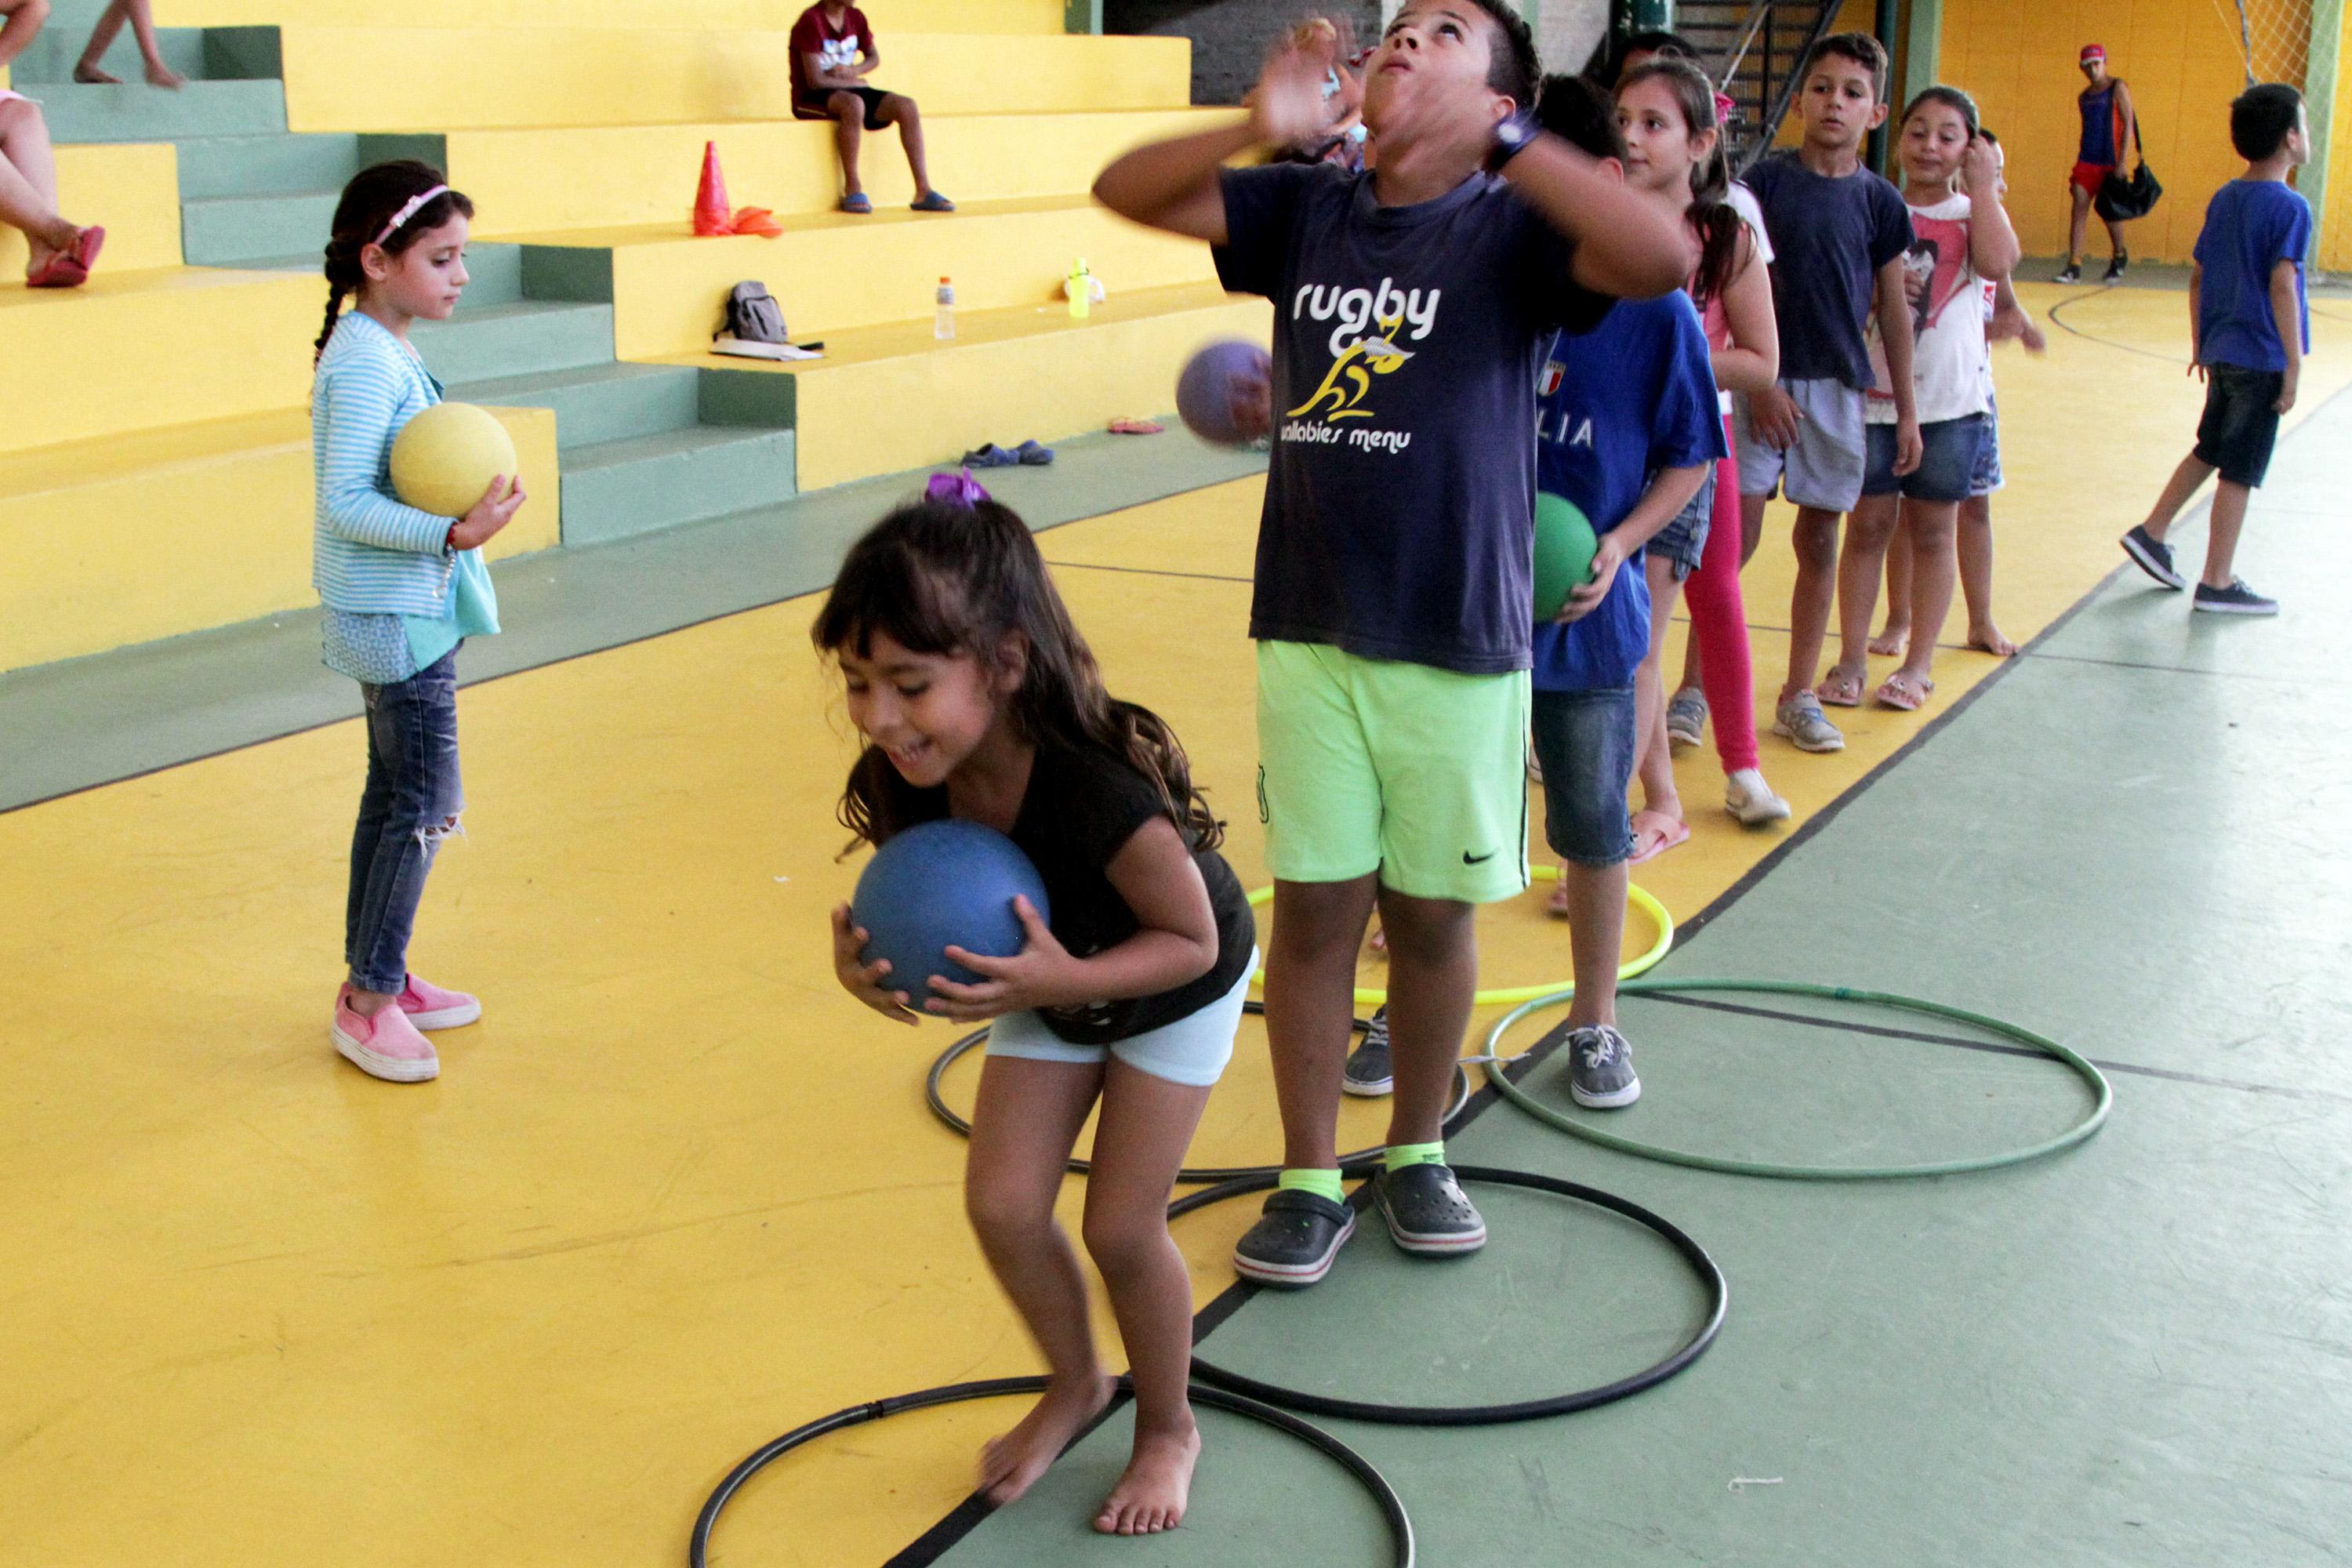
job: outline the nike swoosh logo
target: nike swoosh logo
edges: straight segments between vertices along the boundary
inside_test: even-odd
[[[1499,853],[1498,849],[1480,856],[1474,856],[1465,851],[1463,858],[1464,864],[1473,866],[1482,864],[1493,858]]]

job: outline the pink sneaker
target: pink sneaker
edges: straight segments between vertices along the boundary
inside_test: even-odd
[[[426,1031],[459,1027],[477,1022],[483,1013],[479,1000],[473,995],[439,987],[411,974],[395,1004],[415,1028]],[[338,989],[337,1005],[340,1009],[352,994],[348,981]]]
[[[385,1006],[371,1017],[359,1015],[340,998],[330,1035],[338,1052],[369,1075],[393,1082],[420,1082],[437,1078],[439,1064],[434,1047],[419,1033],[403,1006]]]

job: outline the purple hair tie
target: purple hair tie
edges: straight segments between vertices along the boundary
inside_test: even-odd
[[[953,473],[937,473],[929,479],[927,493],[929,499],[975,510],[979,503],[992,500],[988,491],[976,481],[968,468]]]

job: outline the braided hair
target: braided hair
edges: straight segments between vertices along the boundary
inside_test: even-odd
[[[361,255],[412,199],[445,183],[441,172],[419,160],[398,160],[375,164],[356,174],[341,193],[324,254],[324,273],[329,288],[322,330],[314,345],[314,365],[323,354],[348,297],[359,294],[366,280]],[[471,200],[457,191],[446,191],[425,203],[381,243],[386,257],[398,257],[420,237],[460,216],[473,216]]]

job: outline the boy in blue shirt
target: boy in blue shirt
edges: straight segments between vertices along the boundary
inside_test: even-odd
[[[2123,550],[2150,576],[2175,592],[2188,585],[2174,565],[2167,536],[2179,511],[2210,474],[2221,474],[2210,509],[2206,564],[2191,602],[2195,611],[2254,616],[2276,615],[2277,603],[2254,592],[2232,574],[2233,560],[2252,489],[2261,486],[2273,449],[2280,418],[2296,401],[2302,357],[2310,346],[2305,270],[2313,219],[2305,199],[2285,183],[2289,171],[2309,161],[2310,142],[2303,97],[2290,85],[2263,83],[2241,95],[2231,107],[2231,136],[2248,171],[2215,194],[2197,243],[2189,290],[2194,369],[2209,387],[2195,447],[2176,469],[2146,521],[2121,539]]]
[[[1544,788],[1547,844],[1562,860],[1560,905],[1569,921],[1577,986],[1568,1022],[1571,1097],[1589,1109],[1630,1106],[1641,1094],[1628,1043],[1616,1027],[1615,1000],[1633,837],[1626,799],[1639,755],[1634,676],[1649,647],[1651,600],[1643,569],[1643,547],[1678,516],[1726,451],[1708,340],[1689,295],[1678,290],[1660,300],[1621,302],[1588,331],[1560,333],[1545,371],[1538,424],[1538,488],[1580,507],[1600,537],[1592,571],[1555,622],[1536,626],[1532,651],[1532,738]],[[1621,175],[1625,150],[1612,104],[1581,79],[1548,80],[1539,109],[1544,125]]]
[[[1859,501],[1866,467],[1865,393],[1876,383],[1864,332],[1875,312],[1897,414],[1895,476],[1914,472],[1923,453],[1912,379],[1913,316],[1905,285],[1905,261],[1915,235],[1902,194],[1861,162],[1864,138],[1887,117],[1885,51],[1870,35],[1849,33],[1826,37],[1807,55],[1796,105],[1804,137],[1799,148],[1764,159],[1744,177],[1763,213],[1776,258],[1770,268],[1780,353],[1778,385],[1734,404],[1744,530],[1753,540],[1776,485],[1798,509],[1789,672],[1776,708],[1774,731],[1807,752],[1840,752],[1844,737],[1822,712],[1822,703],[1858,706],[1862,682],[1846,671],[1815,688],[1835,594],[1841,517]]]
[[[1261,811],[1276,890],[1266,984],[1268,1029],[1285,1135],[1284,1173],[1260,1219],[1236,1246],[1235,1268],[1254,1282],[1304,1287],[1323,1278],[1357,1216],[1344,1202],[1335,1140],[1357,956],[1376,905],[1389,942],[1394,1099],[1378,1203],[1394,1242],[1423,1257],[1462,1257],[1484,1244],[1486,1225],[1444,1163],[1443,1121],[1475,987],[1475,907],[1524,891],[1537,375],[1553,330],[1596,321],[1614,297],[1656,297],[1679,287],[1692,260],[1675,218],[1534,124],[1538,70],[1529,26],[1505,0],[1406,0],[1366,64],[1363,115],[1378,147],[1377,168],[1352,174],[1331,165],[1226,168],[1239,153],[1312,140],[1330,123],[1334,43],[1319,31],[1276,47],[1243,124],[1136,149],[1104,170],[1095,195],[1129,219],[1212,243],[1226,287],[1274,300],[1272,448],[1249,630],[1257,644]]]

